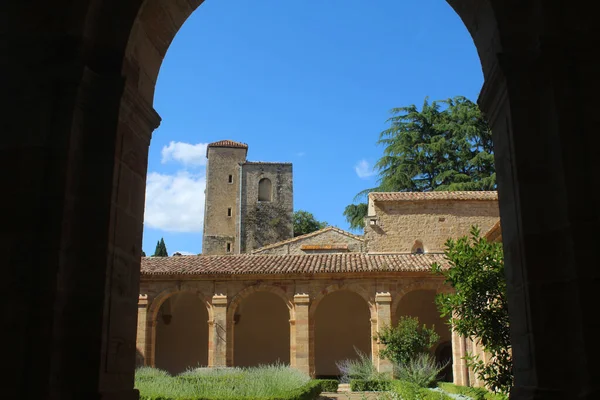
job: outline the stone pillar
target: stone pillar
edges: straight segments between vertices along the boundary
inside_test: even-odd
[[[146,363],[147,358],[146,354],[147,348],[147,344],[149,337],[147,328],[148,324],[147,318],[148,316],[148,308],[149,304],[147,295],[140,295],[138,301],[137,327],[136,344],[136,366],[149,365]]]
[[[469,377],[469,373],[466,362],[464,358],[466,354],[466,347],[465,338],[461,336],[454,330],[452,330],[452,347],[453,369],[453,383],[457,385],[466,386],[470,386]]]
[[[524,21],[533,31],[526,37],[514,32],[497,39],[503,46],[496,66],[488,72],[479,100],[482,110],[487,113],[493,133],[506,272],[515,382],[510,399],[600,399],[600,347],[597,339],[600,335],[600,326],[597,322],[596,292],[600,278],[600,270],[594,250],[600,241],[598,197],[591,194],[588,182],[595,182],[600,174],[600,163],[596,162],[600,139],[597,133],[598,112],[595,101],[599,88],[597,73],[598,65],[589,50],[598,46],[597,36],[580,27],[595,26],[585,7],[561,5],[541,2],[535,4],[501,5],[497,1],[497,14],[509,21]],[[560,19],[557,14],[570,16]]]
[[[311,354],[310,349],[310,341],[311,339],[309,321],[309,314],[310,298],[308,294],[297,294],[294,296],[295,318],[294,326],[295,336],[295,342],[293,345],[293,365],[299,370],[308,374],[312,374],[311,365],[314,365],[314,354]]]
[[[372,341],[373,349],[372,353],[373,355],[373,361],[379,372],[393,373],[393,365],[388,359],[383,359],[379,356],[380,351],[386,346],[376,339],[376,334],[385,327],[392,325],[391,316],[391,304],[392,300],[390,292],[381,292],[376,294],[375,298],[376,308],[376,327]]]
[[[211,331],[209,335],[209,339],[212,343],[209,349],[209,358],[212,358],[212,364],[208,364],[213,367],[223,367],[227,366],[227,307],[228,301],[226,295],[216,294],[212,297],[213,317],[213,321],[209,325]]]

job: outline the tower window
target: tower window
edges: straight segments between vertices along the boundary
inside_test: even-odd
[[[268,178],[264,178],[259,181],[258,194],[258,200],[261,201],[265,201],[269,202],[272,201],[272,186],[271,182]]]
[[[232,208],[228,208],[227,211],[227,216],[230,217],[232,216]]]
[[[229,253],[231,252],[231,243],[228,242],[226,245],[226,252]]]
[[[233,175],[229,175],[228,178],[228,183],[232,184],[233,182]]]

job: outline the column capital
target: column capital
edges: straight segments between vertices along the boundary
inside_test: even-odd
[[[310,302],[310,297],[309,295],[305,293],[300,293],[302,294],[295,294],[294,297],[294,303],[297,304],[309,304]]]
[[[121,102],[121,112],[119,118],[128,121],[141,128],[142,128],[142,132],[147,132],[148,136],[147,138],[149,143],[152,136],[152,132],[161,124],[161,117],[149,103],[141,96],[139,94],[136,89],[126,84]]]
[[[375,302],[379,304],[380,303],[391,303],[392,301],[392,297],[390,292],[377,292],[375,296]]]
[[[215,306],[226,306],[227,304],[227,295],[219,294],[214,294],[212,298],[212,305]]]

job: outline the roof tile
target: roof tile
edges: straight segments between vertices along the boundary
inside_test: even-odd
[[[212,256],[205,255],[193,256],[163,257],[146,257],[142,258],[141,276],[153,276],[186,275],[190,276],[213,275],[266,274],[310,274],[333,273],[372,272],[412,272],[429,271],[432,263],[436,262],[445,267],[450,266],[443,254],[379,254],[357,253],[333,253],[329,254],[291,255],[253,255],[249,254]]]
[[[439,191],[437,192],[372,192],[368,195],[371,200],[380,202],[391,201],[412,201],[435,200],[470,200],[481,201],[498,200],[498,196],[496,191]]]

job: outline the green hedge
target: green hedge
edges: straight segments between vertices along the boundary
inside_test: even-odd
[[[309,382],[304,386],[294,390],[289,391],[286,395],[279,396],[263,397],[258,398],[254,396],[235,396],[227,397],[219,396],[219,398],[202,396],[203,397],[173,397],[161,395],[153,396],[147,396],[140,392],[140,400],[218,400],[295,400],[313,400],[318,399],[322,390],[322,382],[315,380]]]
[[[388,391],[391,389],[392,385],[391,386],[392,381],[388,380],[371,380],[355,379],[350,380],[350,386],[351,390],[355,392],[372,391]]]
[[[453,398],[443,393],[420,387],[412,383],[401,381],[392,381],[391,386],[391,390],[400,396],[400,398],[408,400],[453,400]]]
[[[444,382],[439,384],[438,386],[448,393],[467,395],[475,400],[506,400],[509,398],[505,395],[497,393],[493,393],[483,388],[479,387],[473,387],[459,386],[449,383]]]
[[[320,379],[315,381],[320,382],[321,386],[322,392],[337,392],[339,384],[339,381],[335,379]]]

